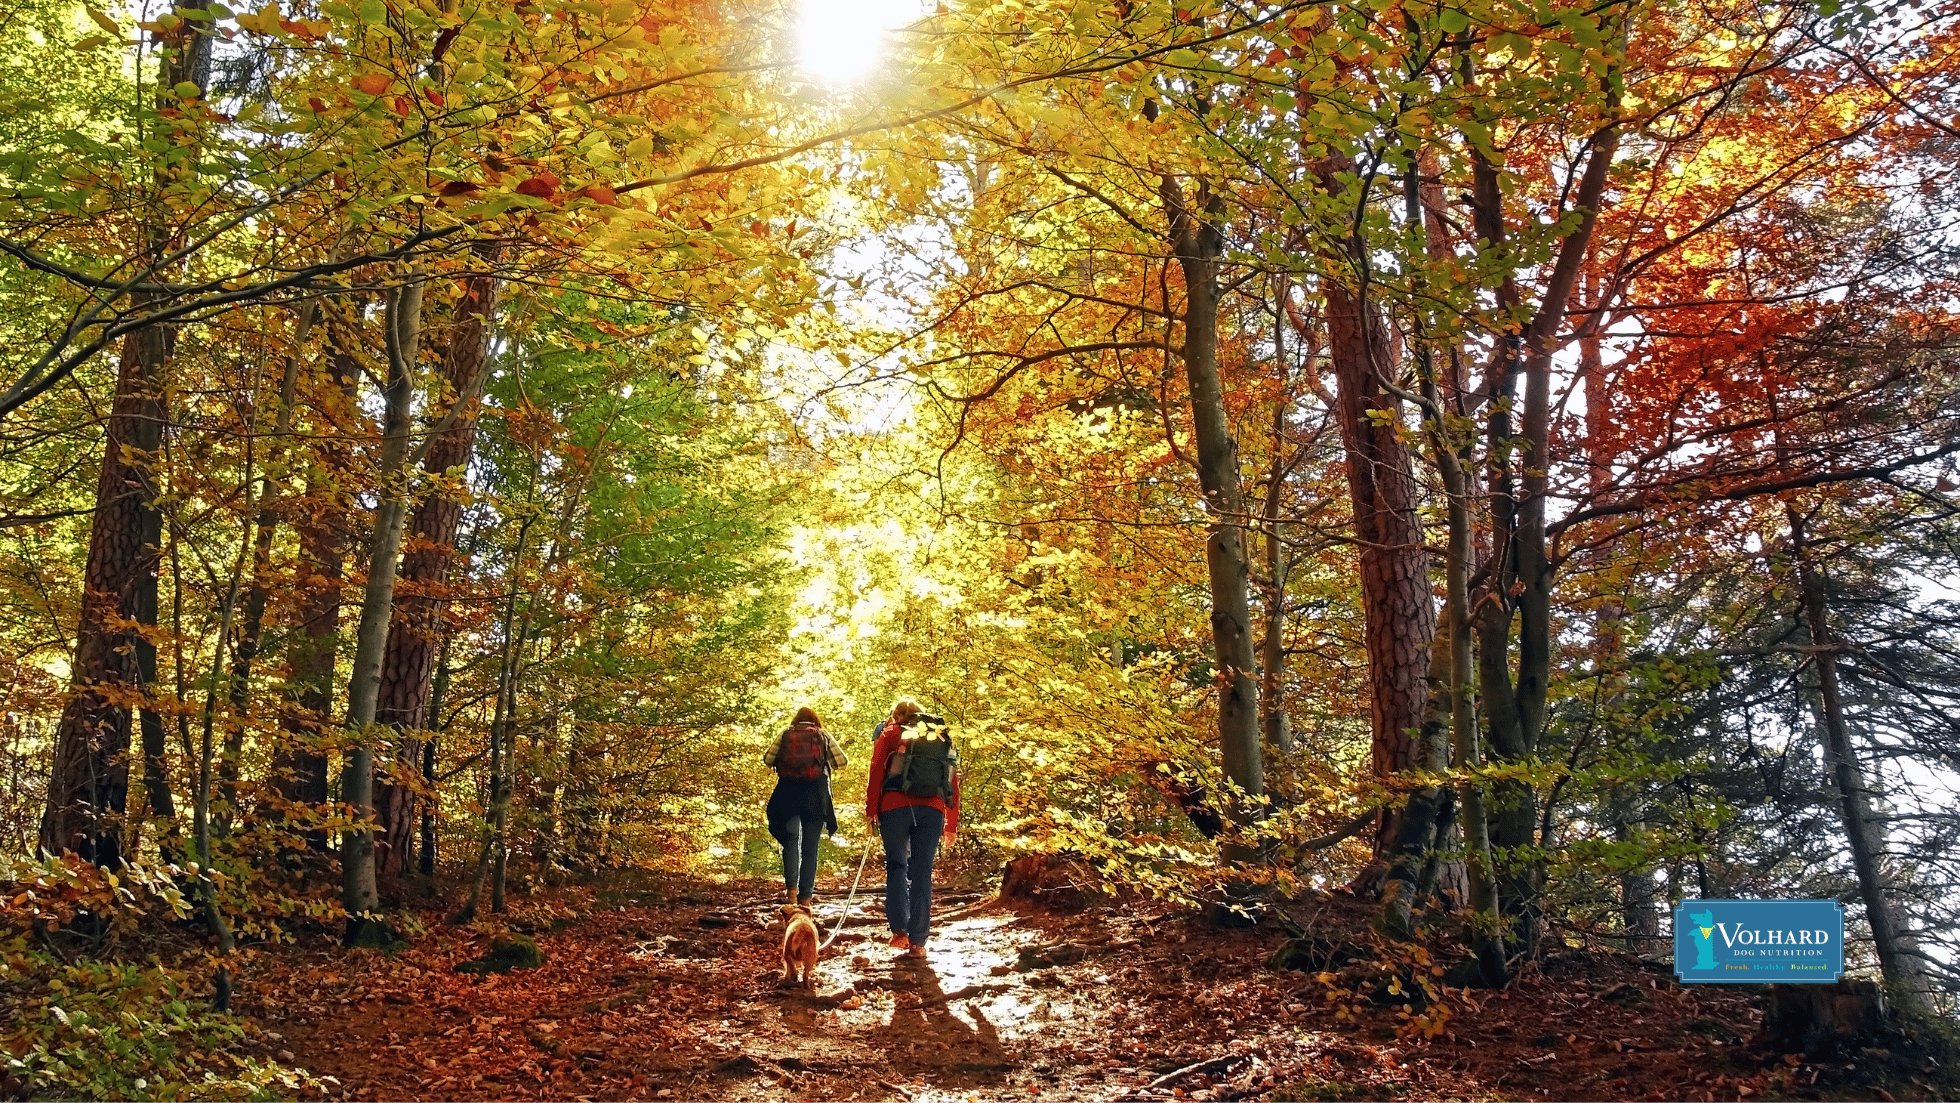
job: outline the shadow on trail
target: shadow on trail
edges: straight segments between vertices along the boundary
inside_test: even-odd
[[[961,986],[948,990],[940,972],[928,959],[897,958],[892,965],[892,987],[896,998],[888,1021],[876,1037],[890,1067],[898,1077],[924,1080],[938,1088],[974,1087],[1000,1083],[1013,1065],[1006,1057],[998,1029],[978,1004],[968,1001],[961,1007],[971,1021],[956,1014],[950,1006]]]

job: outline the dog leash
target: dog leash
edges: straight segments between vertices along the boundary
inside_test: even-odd
[[[819,946],[820,950],[828,947],[841,932],[842,927],[848,918],[850,906],[859,888],[863,871],[867,862],[872,843],[867,841],[849,894],[840,912],[837,923],[830,935]]]

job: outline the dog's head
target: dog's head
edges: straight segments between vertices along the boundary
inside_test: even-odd
[[[800,905],[784,904],[779,909],[779,916],[786,925],[798,916],[813,916],[810,908]]]

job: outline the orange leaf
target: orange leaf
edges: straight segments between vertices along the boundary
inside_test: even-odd
[[[356,90],[372,96],[378,96],[387,91],[391,84],[391,79],[387,74],[375,73],[369,73],[356,78],[351,84]]]
[[[433,105],[437,107],[442,107],[445,103],[443,95],[440,91],[432,87],[425,87],[423,90],[424,97]]]

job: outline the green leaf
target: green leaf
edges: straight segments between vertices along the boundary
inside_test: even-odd
[[[1461,32],[1469,27],[1470,22],[1467,16],[1463,13],[1454,9],[1444,9],[1439,15],[1438,24],[1445,33],[1455,34]]]

